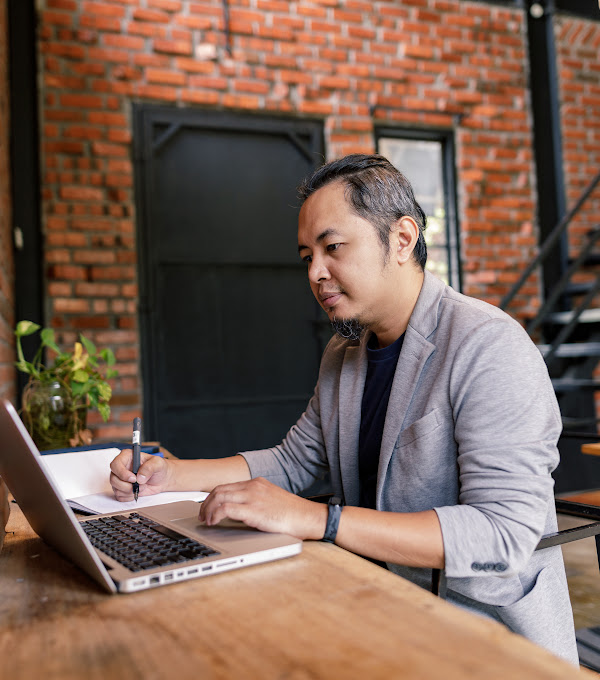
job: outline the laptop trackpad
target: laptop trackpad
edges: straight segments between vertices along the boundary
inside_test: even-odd
[[[228,519],[224,520],[217,525],[209,527],[204,524],[196,517],[188,517],[175,520],[172,520],[172,524],[192,532],[197,536],[199,541],[204,541],[208,543],[218,541],[221,543],[230,541],[251,540],[256,540],[257,535],[262,533],[240,522]]]

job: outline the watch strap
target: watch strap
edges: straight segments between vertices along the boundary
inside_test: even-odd
[[[328,517],[325,532],[321,541],[333,543],[335,542],[338,530],[343,504],[342,500],[338,497],[334,497],[330,498],[328,504]]]

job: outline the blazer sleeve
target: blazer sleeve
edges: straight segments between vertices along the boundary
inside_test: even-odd
[[[549,504],[554,503],[552,473],[559,461],[557,443],[562,427],[558,406],[543,358],[523,329],[511,320],[498,318],[488,320],[465,338],[455,356],[450,381],[451,398],[457,446],[460,490],[458,505],[435,508],[442,529],[447,577],[470,577],[487,575],[490,571],[505,575],[519,573],[530,558],[544,530],[549,513]]]
[[[243,452],[239,453],[246,459],[252,478],[263,477],[277,485],[293,493],[299,493],[308,487],[315,481],[324,477],[328,468],[320,422],[319,403],[319,388],[318,383],[314,394],[310,400],[306,410],[290,430],[281,444],[267,449]]]

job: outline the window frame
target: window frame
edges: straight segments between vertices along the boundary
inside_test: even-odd
[[[376,126],[375,131],[375,138],[376,148],[379,153],[380,139],[403,139],[419,141],[433,141],[441,143],[442,159],[442,178],[444,193],[444,206],[446,217],[446,249],[448,260],[448,284],[457,291],[462,291],[462,272],[459,235],[460,227],[457,206],[455,155],[454,135],[452,130],[444,129],[427,129],[384,126]]]

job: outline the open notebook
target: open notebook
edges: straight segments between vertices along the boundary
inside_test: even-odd
[[[107,513],[122,510],[133,510],[166,503],[189,500],[199,502],[208,496],[205,492],[166,492],[152,496],[139,497],[137,502],[121,503],[115,499],[109,479],[111,462],[121,451],[117,448],[102,449],[71,452],[42,456],[41,461],[45,468],[52,477],[61,495],[74,510],[88,514]]]

